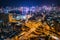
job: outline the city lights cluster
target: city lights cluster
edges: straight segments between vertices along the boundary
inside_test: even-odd
[[[4,12],[8,13],[9,11],[13,11],[13,10],[19,10],[19,11],[28,13],[29,10],[30,12],[38,12],[42,10],[47,10],[47,11],[51,11],[53,9],[56,10],[56,7],[52,7],[52,6],[42,6],[42,7],[38,7],[38,6],[36,7],[35,6],[32,6],[32,7],[13,7],[13,8],[10,8],[10,7],[7,8],[7,7],[4,9],[2,11],[4,11]],[[0,11],[1,11],[1,10]]]

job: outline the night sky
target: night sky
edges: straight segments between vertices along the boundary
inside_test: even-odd
[[[9,6],[13,7],[14,6],[18,7],[21,6],[38,6],[45,5],[49,5],[53,4],[59,6],[60,6],[60,0],[0,0],[0,7],[4,7]]]

